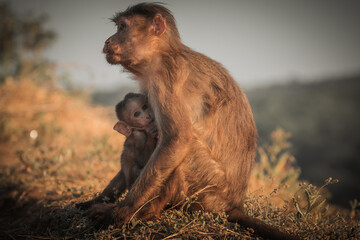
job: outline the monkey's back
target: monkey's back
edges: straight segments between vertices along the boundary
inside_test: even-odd
[[[224,190],[230,202],[234,201],[235,206],[241,204],[244,195],[248,184],[248,180],[256,153],[256,146],[257,132],[252,112],[248,101],[244,93],[238,85],[223,66],[217,62],[201,54],[187,48],[182,52],[184,59],[187,59],[187,66],[190,70],[188,79],[184,84],[184,93],[189,95],[188,99],[192,100],[192,102],[187,101],[192,111],[192,120],[194,131],[198,138],[210,148],[213,159],[225,173],[225,182]],[[201,96],[194,100],[189,96]]]

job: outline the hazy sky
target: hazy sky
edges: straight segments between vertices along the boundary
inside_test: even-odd
[[[222,63],[231,73],[241,86],[247,88],[274,82],[281,82],[291,79],[308,80],[331,76],[356,73],[360,73],[360,0],[334,0],[265,0],[261,1],[255,0],[242,1],[238,0],[207,1],[185,0],[162,0],[175,16],[182,39],[190,47]],[[0,2],[8,2],[13,9],[20,13],[45,13],[51,18],[46,26],[53,28],[58,34],[58,38],[54,45],[45,53],[47,57],[60,63],[62,67],[71,73],[77,84],[99,88],[111,88],[131,81],[128,75],[123,73],[120,67],[107,64],[101,51],[106,38],[113,34],[116,29],[109,19],[116,11],[123,10],[128,6],[143,1],[117,0],[98,1],[94,0],[0,0]]]

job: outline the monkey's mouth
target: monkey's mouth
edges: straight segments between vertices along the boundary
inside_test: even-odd
[[[106,56],[106,58],[116,56],[121,54],[119,54],[114,52],[114,50],[109,46],[105,45],[103,49],[103,52]]]
[[[112,51],[104,51],[105,57],[108,63],[113,64],[117,64],[121,63],[121,59],[122,59],[120,54],[117,54]]]
[[[111,56],[118,55],[109,47],[104,46],[103,51],[103,53],[107,56],[105,57]]]

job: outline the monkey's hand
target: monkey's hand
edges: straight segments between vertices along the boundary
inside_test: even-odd
[[[154,122],[150,124],[145,128],[146,133],[150,135],[150,138],[151,136],[154,140],[158,135],[158,132],[156,124]]]
[[[76,204],[75,207],[82,210],[86,210],[93,206],[93,205],[97,203],[101,203],[102,201],[101,197],[99,196],[95,198],[88,201]]]
[[[112,215],[116,206],[115,204],[111,203],[112,204],[108,204],[102,203],[104,204],[97,204],[93,205],[91,209],[85,214],[95,222],[95,226],[100,229],[105,228],[114,223],[114,221]]]

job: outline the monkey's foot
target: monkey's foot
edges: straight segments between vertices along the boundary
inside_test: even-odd
[[[112,218],[113,216],[115,226],[119,227],[121,225],[129,223],[136,213],[130,209],[132,208],[120,203],[114,210],[113,208]]]
[[[114,223],[114,221],[112,215],[113,212],[117,205],[113,204],[107,204],[103,203],[105,204],[94,204],[90,210],[88,211],[86,215],[94,221],[95,223],[96,228],[105,228]]]

